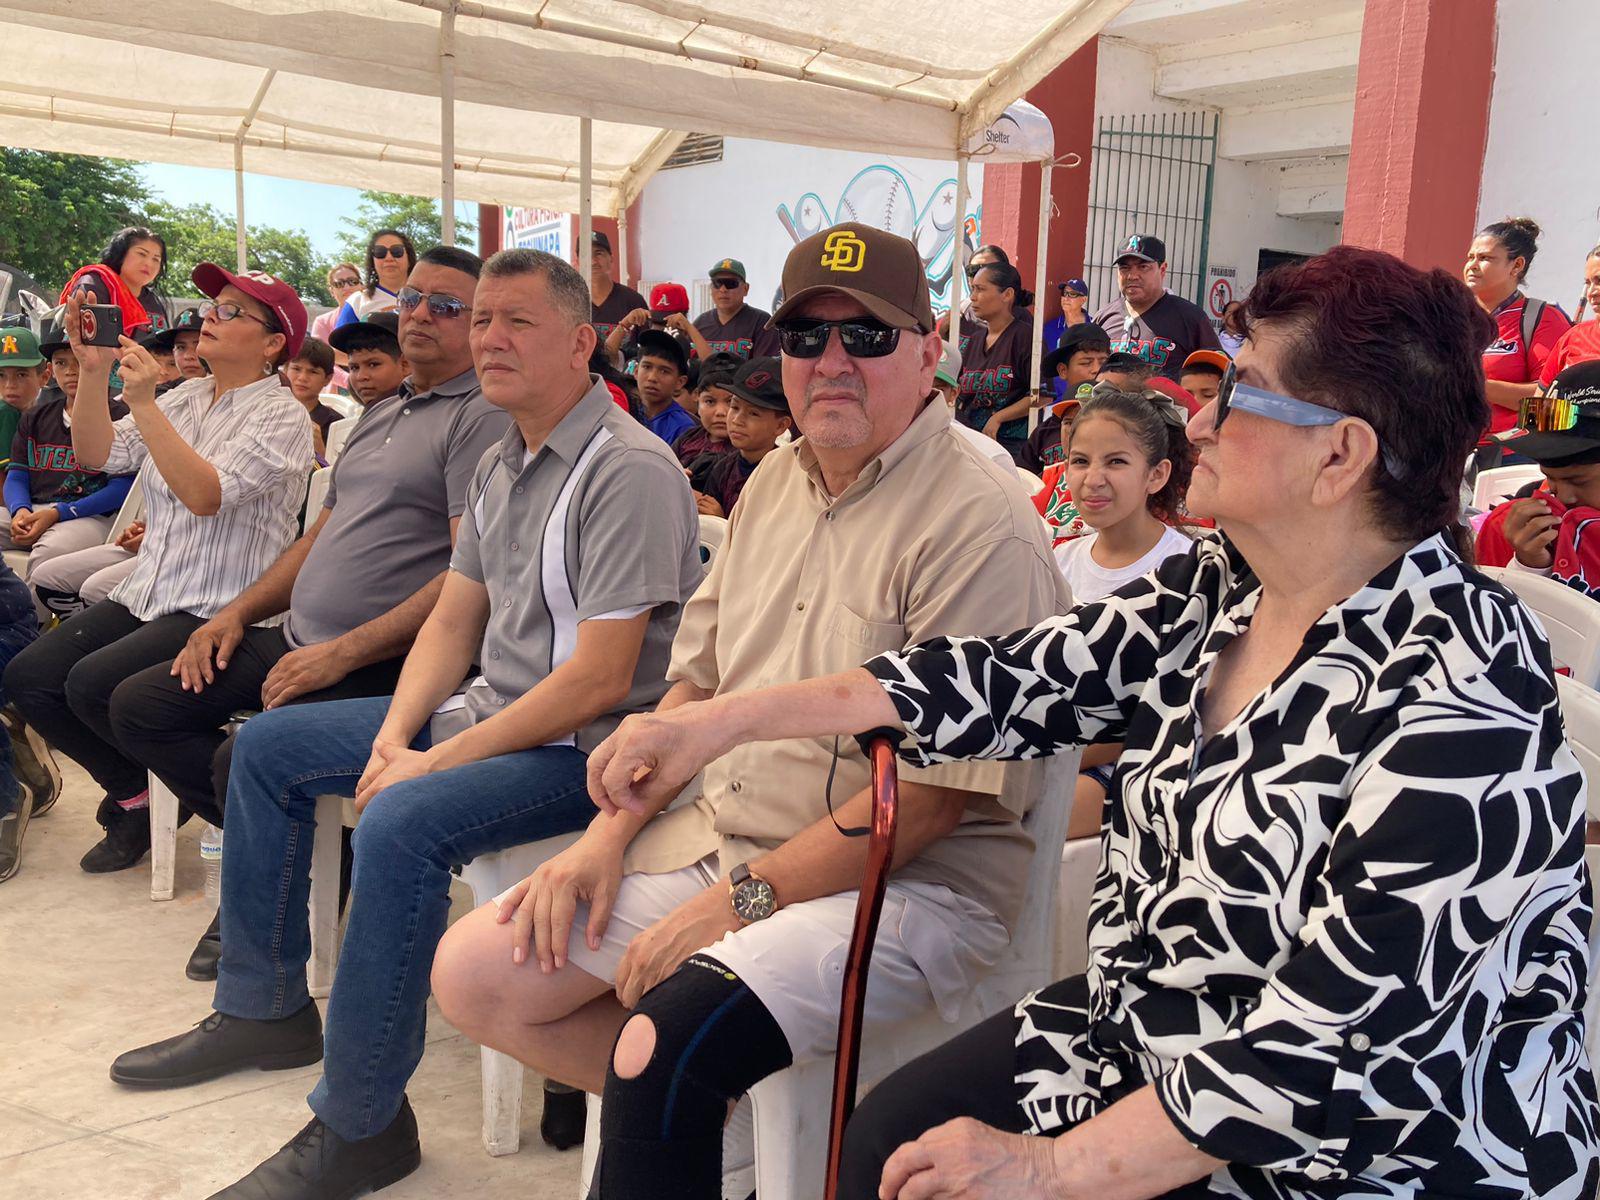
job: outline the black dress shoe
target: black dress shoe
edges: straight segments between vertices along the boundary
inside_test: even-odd
[[[213,981],[217,979],[221,951],[220,910],[214,917],[208,928],[197,943],[186,966],[186,975],[189,979],[199,981]]]
[[[544,1087],[543,1109],[540,1122],[540,1131],[543,1142],[558,1150],[565,1150],[582,1144],[585,1136],[587,1113],[587,1094],[583,1091],[547,1081]]]
[[[151,841],[149,809],[126,810],[114,805],[115,813],[108,813],[102,822],[106,828],[105,837],[81,858],[80,867],[87,873],[108,873],[127,869],[136,866],[150,850]]]
[[[408,1101],[404,1097],[398,1115],[382,1133],[355,1141],[346,1141],[315,1117],[289,1143],[238,1182],[214,1194],[209,1200],[350,1200],[387,1187],[418,1169],[421,1159],[416,1120]]]
[[[115,1060],[109,1072],[113,1081],[131,1086],[154,1088],[180,1087],[198,1083],[242,1069],[280,1070],[312,1065],[323,1058],[322,1026],[317,1006],[312,1001],[292,1016],[278,1020],[257,1020],[234,1017],[215,1012],[184,1034],[124,1053]]]
[[[53,807],[62,792],[62,777],[49,746],[38,732],[28,725],[14,708],[9,706],[0,710],[0,721],[10,736],[13,752],[14,769],[17,777],[32,793],[32,816],[40,816]]]

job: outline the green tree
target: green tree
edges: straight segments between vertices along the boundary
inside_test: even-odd
[[[442,243],[441,216],[438,200],[395,193],[368,190],[361,193],[361,203],[354,216],[342,218],[341,223],[345,228],[341,244],[342,256],[361,267],[364,263],[366,250],[371,234],[378,229],[395,229],[409,236],[420,254]],[[474,224],[457,217],[456,230],[458,243],[465,241],[475,230]]]
[[[148,223],[168,240],[169,262],[164,286],[169,295],[193,297],[200,295],[189,279],[196,263],[210,260],[233,270],[237,260],[234,218],[207,204],[176,205],[160,200],[147,204]],[[325,304],[333,302],[325,286],[326,263],[315,253],[305,232],[247,224],[247,262],[250,268],[267,272],[290,284],[303,298]]]
[[[119,227],[139,223],[150,198],[134,164],[126,161],[0,147],[0,259],[29,273],[53,293],[45,298],[54,301],[54,294],[77,268],[98,260],[109,238]]]

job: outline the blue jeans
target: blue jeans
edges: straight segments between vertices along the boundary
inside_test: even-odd
[[[38,638],[39,628],[31,593],[10,569],[0,562],[0,673],[20,651]],[[21,789],[15,774],[12,744],[4,725],[0,723],[0,815],[11,813],[21,798]],[[7,703],[3,688],[0,688],[0,707]]]
[[[586,756],[574,748],[557,746],[517,752],[396,784],[378,795],[365,810],[354,835],[354,868],[345,935],[327,1013],[323,1076],[308,1099],[312,1110],[341,1137],[352,1140],[382,1133],[397,1115],[405,1088],[423,1053],[427,998],[434,952],[447,927],[451,867],[490,852],[574,831],[589,823],[595,812],[586,791]],[[218,1011],[243,1018],[274,1019],[292,1015],[310,1001],[304,972],[311,948],[307,915],[316,797],[353,794],[389,705],[387,697],[290,706],[251,717],[237,737],[228,789],[222,882],[222,954],[214,1004]],[[412,748],[427,749],[432,742],[425,729]]]

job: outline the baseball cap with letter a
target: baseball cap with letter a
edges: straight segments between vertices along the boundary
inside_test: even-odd
[[[782,280],[785,299],[773,315],[769,327],[794,316],[803,302],[818,294],[839,293],[856,300],[876,318],[895,328],[932,331],[934,322],[924,266],[913,241],[858,223],[845,223],[822,231],[798,243],[786,258]]]

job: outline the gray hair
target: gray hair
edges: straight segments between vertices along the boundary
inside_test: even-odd
[[[545,252],[531,249],[506,249],[493,254],[483,266],[483,278],[505,278],[519,276],[542,276],[545,280],[550,302],[574,329],[591,321],[593,311],[589,285],[570,264],[563,259]]]

